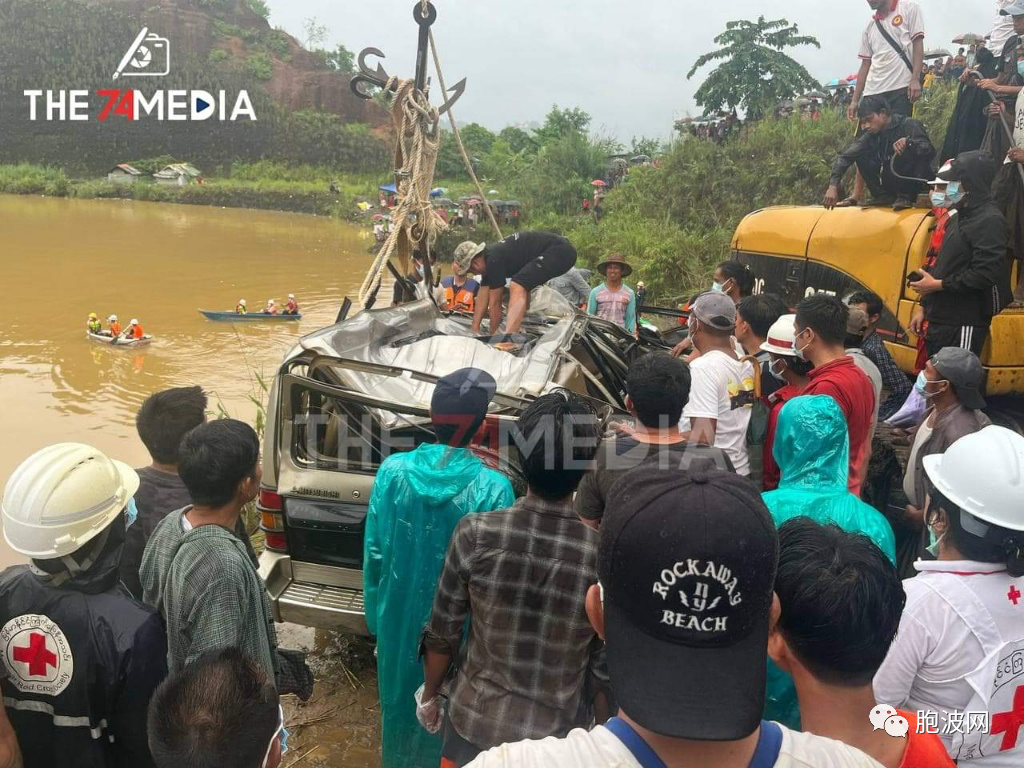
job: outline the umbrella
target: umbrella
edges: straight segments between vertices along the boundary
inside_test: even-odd
[[[435,205],[442,206],[450,206],[454,204],[450,198],[445,197],[441,197],[434,200]]]
[[[431,189],[429,193],[431,197],[439,197],[447,193],[448,190],[444,188],[439,187],[437,188]]]
[[[631,158],[629,162],[635,163],[639,163],[650,162],[651,158],[647,155],[638,155]]]
[[[472,198],[467,201],[467,204],[471,206],[479,205],[483,202],[481,200],[476,198]]]
[[[814,90],[804,94],[804,98],[811,99],[823,99],[827,98],[827,94],[821,91]]]
[[[499,194],[498,190],[492,189],[490,190],[489,190],[487,194],[490,195],[495,195]]]
[[[395,183],[393,183],[386,185],[381,185],[378,190],[388,193],[394,194],[397,192]]]
[[[510,200],[505,203],[507,207],[515,207],[517,208],[522,206],[521,202],[517,200]]]
[[[841,78],[839,79],[835,79],[826,84],[826,89],[833,89],[848,86],[850,83],[846,80]]]
[[[848,81],[848,84],[856,83],[859,78],[859,73],[856,73],[849,75],[844,79]]]
[[[458,199],[458,202],[463,203],[468,203],[472,198],[469,196],[463,196]]]
[[[961,44],[968,45],[981,43],[985,41],[985,35],[972,33],[966,33],[953,38],[952,42],[956,44]]]
[[[949,51],[945,49],[940,48],[938,49],[933,49],[926,51],[923,58],[928,59],[948,57],[952,55]]]
[[[603,187],[606,186],[606,182],[602,180],[595,180],[591,182],[591,185],[599,187]]]
[[[372,220],[378,221],[379,220],[384,220],[385,216],[381,214],[376,214],[372,216]]]

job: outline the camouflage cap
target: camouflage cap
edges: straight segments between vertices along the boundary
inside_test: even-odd
[[[471,241],[465,241],[457,246],[454,252],[453,259],[453,267],[455,272],[460,275],[465,274],[469,269],[474,258],[482,252],[486,247],[484,243],[477,244]]]

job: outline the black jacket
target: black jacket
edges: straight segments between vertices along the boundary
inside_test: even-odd
[[[897,161],[897,166],[901,166],[905,175],[926,173],[935,155],[935,150],[922,123],[916,120],[899,115],[893,115],[888,129],[877,134],[863,133],[845,150],[838,156],[833,165],[830,184],[838,187],[849,168],[856,163],[874,193],[876,185],[888,187],[890,194],[896,194],[898,182],[892,175],[890,164],[893,154],[893,146],[899,139],[907,138],[908,146],[904,153]]]
[[[922,299],[928,321],[939,324],[965,326],[984,326],[1011,301],[1010,266],[1007,257],[1009,233],[1005,218],[992,199],[990,191],[994,166],[986,152],[969,152],[957,158],[963,170],[962,183],[967,193],[963,201],[957,205],[958,215],[951,218],[942,248],[930,273],[943,281],[943,289]]]
[[[166,639],[159,614],[128,597],[119,585],[117,575],[123,532],[116,544],[105,548],[95,564],[84,574],[55,587],[46,576],[26,565],[10,567],[0,575],[0,645],[6,677],[0,682],[8,714],[23,753],[25,768],[150,768],[153,764],[147,745],[146,717],[149,698],[166,674]]]

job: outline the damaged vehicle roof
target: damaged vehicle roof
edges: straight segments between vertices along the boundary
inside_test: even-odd
[[[668,348],[656,334],[642,334],[639,341],[614,324],[581,313],[556,291],[543,286],[531,293],[531,306],[519,334],[477,337],[470,333],[471,317],[442,312],[427,298],[394,307],[362,311],[351,318],[302,338],[284,359],[286,368],[303,361],[312,362],[310,375],[381,400],[412,407],[428,408],[435,380],[465,366],[486,370],[495,378],[499,394],[492,404],[492,411],[518,411],[531,399],[557,388],[566,388],[617,411],[624,408],[624,376],[630,362],[648,351]],[[393,414],[377,412],[386,425],[395,418]]]

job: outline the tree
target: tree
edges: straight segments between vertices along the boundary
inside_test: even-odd
[[[328,67],[343,74],[354,74],[355,70],[354,54],[346,48],[343,44],[339,44],[335,50],[330,52],[325,52],[325,56]]]
[[[541,145],[552,143],[567,136],[575,134],[585,134],[591,121],[591,116],[580,108],[566,109],[559,109],[558,105],[554,105],[545,118],[545,124],[535,132],[535,137]]]
[[[526,131],[516,126],[508,126],[499,133],[499,138],[505,142],[512,153],[517,153],[537,150],[537,144],[533,137]]]
[[[307,49],[312,50],[316,47],[320,46],[327,38],[329,31],[326,25],[321,24],[315,16],[306,19],[303,23],[303,30]]]
[[[631,144],[631,151],[634,156],[645,155],[652,158],[661,152],[661,143],[658,139],[641,136],[642,137],[633,137]]]
[[[818,87],[818,83],[803,66],[783,52],[786,48],[803,45],[821,46],[814,37],[799,35],[798,25],[790,25],[786,19],[768,21],[762,16],[755,22],[743,20],[728,22],[725,32],[714,39],[722,47],[699,57],[687,76],[690,80],[698,70],[713,61],[723,61],[708,76],[695,94],[695,100],[706,112],[742,108],[750,118],[761,119],[781,101]]]

